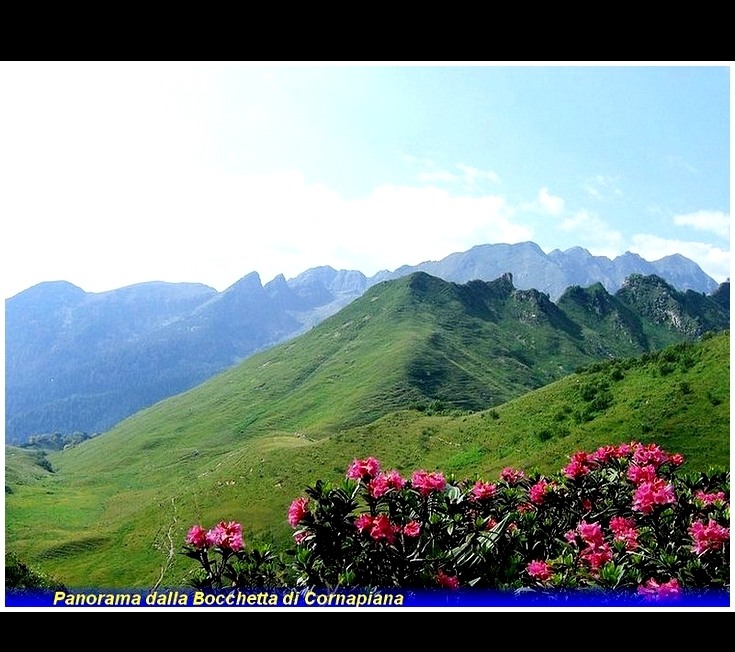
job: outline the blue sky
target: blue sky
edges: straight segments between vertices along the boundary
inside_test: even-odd
[[[626,64],[457,64],[451,63],[337,64],[1,62],[0,67],[0,211],[3,216],[3,293],[7,298],[41,281],[66,280],[94,293],[145,281],[202,282],[222,291],[247,273],[258,271],[264,284],[282,272],[288,279],[318,264],[373,273],[434,259],[484,243],[535,241],[546,252],[578,246],[611,258],[631,250],[651,261],[676,252],[693,259],[718,282],[730,276],[730,62]]]

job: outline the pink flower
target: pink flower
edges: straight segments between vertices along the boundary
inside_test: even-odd
[[[580,558],[587,562],[592,571],[598,571],[604,564],[612,560],[613,557],[611,547],[606,543],[601,544],[603,545],[597,546],[591,545],[580,552]]]
[[[650,463],[657,467],[669,460],[669,455],[661,449],[658,445],[652,443],[646,445],[642,444],[638,444],[635,448],[633,455],[633,461],[642,466]]]
[[[385,540],[391,545],[395,540],[395,535],[399,528],[390,522],[388,515],[384,514],[380,514],[373,519],[372,526],[370,530],[370,536],[375,540]]]
[[[527,573],[532,577],[542,582],[548,581],[552,576],[552,572],[550,566],[544,561],[538,561],[538,560],[529,563],[526,568]]]
[[[628,479],[632,481],[634,484],[639,485],[645,482],[652,482],[657,479],[656,468],[652,465],[639,466],[631,463],[628,468],[627,475]]]
[[[459,588],[459,582],[458,577],[446,574],[443,570],[439,570],[436,577],[436,580],[439,585],[444,588],[448,588],[453,590]]]
[[[590,455],[590,459],[602,464],[604,464],[618,457],[618,449],[614,446],[609,445],[600,447],[593,453]]]
[[[414,538],[419,536],[421,532],[421,526],[419,522],[415,521],[411,521],[405,525],[403,529],[403,534],[407,537]]]
[[[706,525],[700,520],[693,523],[688,530],[694,541],[693,551],[699,556],[710,550],[718,550],[724,547],[724,545],[729,539],[729,528],[719,525],[714,519],[710,519]]]
[[[621,444],[617,446],[616,451],[616,457],[619,459],[625,459],[629,457],[633,453],[634,449],[637,445],[635,442],[628,444]]]
[[[361,532],[368,530],[372,527],[373,523],[373,517],[368,514],[363,514],[355,519],[354,523],[357,529]]]
[[[613,533],[615,541],[624,542],[626,550],[635,550],[639,545],[637,540],[638,532],[635,526],[635,521],[631,518],[627,519],[623,517],[613,517],[610,521],[610,528]]]
[[[498,522],[493,517],[489,518],[485,526],[485,529],[489,530],[495,527]]]
[[[412,485],[420,490],[421,495],[426,496],[435,491],[440,491],[444,489],[446,485],[446,481],[442,473],[438,472],[429,473],[423,470],[420,470],[413,473],[411,480]]]
[[[303,530],[299,530],[301,531],[298,531],[293,534],[293,538],[295,542],[297,545],[301,545],[308,535],[308,532]]]
[[[523,471],[514,469],[511,467],[505,467],[500,474],[500,479],[505,481],[509,484],[514,484],[518,482],[523,479],[525,475]]]
[[[581,521],[577,527],[577,532],[584,542],[591,547],[599,547],[603,545],[604,539],[602,529],[599,523],[588,523],[585,521]]]
[[[495,484],[487,483],[478,480],[474,485],[471,491],[472,496],[477,500],[487,499],[493,497],[496,493],[497,487]]]
[[[383,473],[373,478],[368,484],[368,488],[372,497],[378,499],[391,489],[401,489],[405,486],[405,481],[395,469],[387,473]]]
[[[541,504],[543,502],[545,494],[552,489],[554,485],[542,478],[537,483],[530,487],[529,492],[529,498],[531,502],[537,505]]]
[[[678,453],[674,454],[672,454],[669,458],[669,462],[674,466],[680,466],[684,463],[685,459],[683,455]]]
[[[226,550],[238,551],[243,548],[242,526],[235,521],[227,522],[222,521],[207,532],[206,537],[208,544]]]
[[[650,514],[656,505],[663,505],[672,504],[676,502],[673,486],[667,483],[662,479],[657,479],[650,482],[644,482],[639,485],[634,494],[632,510],[646,514]]]
[[[700,490],[696,492],[694,498],[703,506],[715,505],[719,507],[724,507],[726,503],[726,497],[723,491],[712,493],[706,493]]]
[[[380,470],[380,464],[378,460],[373,457],[369,457],[363,460],[355,459],[348,468],[346,476],[348,479],[361,480],[367,481],[376,476]]]
[[[301,497],[294,500],[291,504],[288,511],[288,522],[292,527],[296,527],[302,520],[309,511],[308,504],[309,506],[309,499],[305,497]]]
[[[207,536],[207,531],[200,525],[195,525],[190,528],[185,539],[186,543],[195,547],[195,548],[202,549],[208,547]]]
[[[638,594],[643,596],[648,600],[674,600],[681,595],[681,588],[677,580],[674,578],[660,585],[655,579],[651,578],[645,583],[638,587]]]
[[[568,478],[573,479],[587,474],[591,471],[592,467],[596,465],[596,459],[594,455],[590,455],[585,452],[580,451],[575,453],[570,457],[570,461],[563,470],[564,473]]]

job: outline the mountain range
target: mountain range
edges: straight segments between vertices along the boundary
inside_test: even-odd
[[[141,409],[193,387],[258,352],[298,336],[344,308],[373,286],[420,272],[452,283],[506,279],[515,291],[530,290],[543,315],[569,321],[570,330],[588,328],[572,319],[568,310],[580,312],[568,295],[569,288],[593,288],[598,319],[616,321],[638,345],[627,350],[628,354],[648,349],[647,328],[630,326],[643,313],[629,314],[629,310],[666,310],[632,303],[630,288],[618,297],[631,275],[655,276],[666,286],[656,300],[672,302],[670,308],[683,320],[677,327],[687,338],[729,320],[729,283],[719,285],[690,260],[676,254],[651,263],[630,252],[611,260],[577,248],[545,254],[535,243],[481,245],[438,261],[381,272],[369,278],[358,271],[336,270],[327,266],[310,269],[287,281],[282,274],[264,285],[256,272],[247,275],[221,293],[203,284],[144,283],[102,293],[89,293],[65,281],[41,283],[6,300],[6,442],[18,444],[39,433],[102,432]],[[427,357],[439,355],[438,342],[427,346]],[[532,386],[555,376],[536,373]],[[518,359],[524,358],[519,344]]]

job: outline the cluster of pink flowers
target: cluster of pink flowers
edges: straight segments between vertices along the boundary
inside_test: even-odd
[[[550,565],[544,561],[537,560],[529,563],[526,568],[527,573],[532,577],[542,582],[548,581],[552,576],[552,571]]]
[[[633,503],[632,510],[640,512],[644,514],[650,514],[657,505],[663,506],[676,503],[676,498],[672,485],[660,477],[651,481],[642,482],[637,487],[633,497]]]
[[[718,550],[723,548],[725,543],[729,540],[730,529],[720,525],[714,519],[709,519],[707,524],[700,520],[694,522],[688,530],[694,541],[693,550],[697,555],[701,555],[710,550]]]
[[[656,601],[668,601],[677,599],[681,594],[681,588],[678,582],[675,578],[663,583],[659,583],[655,579],[651,578],[642,585],[638,587],[638,594],[644,596],[647,600]]]
[[[288,522],[293,527],[297,527],[298,525],[309,511],[309,500],[305,497],[301,497],[294,500],[291,504],[288,510]]]
[[[376,541],[384,540],[390,544],[394,543],[397,534],[402,533],[405,537],[414,538],[419,536],[421,532],[421,526],[419,522],[415,521],[410,521],[402,528],[398,525],[392,523],[387,514],[380,514],[376,516],[372,516],[368,514],[364,514],[357,517],[354,522],[356,528],[361,532],[369,534],[370,537]]]
[[[591,571],[596,572],[606,563],[612,560],[612,551],[610,545],[604,541],[604,537],[602,529],[599,523],[589,523],[585,521],[581,521],[575,530],[572,530],[566,533],[565,537],[568,542],[573,545],[577,545],[577,536],[581,539],[584,545],[580,552],[580,557],[589,567]]]
[[[428,472],[424,470],[420,470],[413,473],[411,479],[412,486],[418,488],[421,495],[426,496],[437,491],[442,491],[446,486],[446,480],[444,476],[441,472]]]
[[[234,521],[228,522],[221,521],[211,529],[207,530],[200,525],[195,525],[189,530],[185,539],[186,543],[198,549],[205,549],[211,547],[217,547],[223,550],[229,550],[236,551],[240,550],[244,547],[243,538],[242,525]]]
[[[405,481],[398,472],[397,470],[392,470],[386,473],[381,473],[370,480],[368,484],[368,488],[371,496],[376,499],[381,497],[391,489],[401,490],[405,485]]]
[[[725,507],[727,504],[725,493],[721,491],[717,492],[709,493],[700,490],[696,492],[694,498],[698,502],[704,507],[712,505],[719,507]]]
[[[365,459],[354,459],[348,468],[346,476],[349,479],[368,481],[378,475],[380,471],[380,463],[375,457],[369,457]]]
[[[617,516],[610,519],[610,528],[616,541],[624,543],[626,550],[634,550],[639,547],[638,538],[638,531],[635,526],[635,520],[632,518],[628,518]]]
[[[495,484],[488,483],[478,480],[474,485],[471,491],[472,496],[477,500],[482,500],[492,498],[496,493],[497,489],[497,485]]]
[[[640,466],[651,464],[656,468],[668,462],[674,466],[680,466],[684,461],[682,454],[675,454],[671,455],[662,450],[658,445],[652,443],[646,445],[637,443],[632,445],[634,449],[633,451],[632,462]]]
[[[512,485],[517,483],[525,478],[525,474],[522,470],[518,470],[511,467],[506,467],[502,469],[500,475],[500,479]]]
[[[555,489],[557,485],[553,482],[549,482],[542,477],[537,483],[530,487],[529,492],[529,498],[531,502],[539,506],[544,500],[545,495]]]
[[[597,461],[594,454],[589,454],[585,452],[579,451],[570,456],[570,462],[564,467],[563,472],[567,478],[572,479],[588,474],[597,464]]]

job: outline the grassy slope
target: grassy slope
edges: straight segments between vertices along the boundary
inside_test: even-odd
[[[187,528],[197,521],[209,526],[219,519],[241,520],[248,540],[271,541],[285,547],[291,532],[284,518],[289,502],[317,479],[340,480],[353,457],[376,456],[387,466],[408,473],[420,467],[440,469],[464,478],[478,474],[490,480],[506,465],[553,474],[574,450],[631,440],[656,441],[669,451],[684,453],[691,471],[729,465],[729,333],[633,362],[602,365],[599,370],[570,376],[491,410],[460,416],[429,416],[413,410],[395,411],[373,421],[376,388],[390,387],[390,376],[372,386],[366,378],[374,369],[361,355],[352,370],[343,348],[324,346],[329,342],[352,342],[350,328],[365,328],[364,324],[349,324],[349,313],[341,313],[340,320],[312,334],[326,354],[305,374],[298,348],[287,345],[254,357],[247,369],[278,368],[269,385],[240,366],[197,389],[195,405],[182,394],[128,420],[109,433],[69,450],[47,455],[57,472],[37,471],[30,460],[10,457],[6,480],[14,492],[6,496],[6,543],[24,559],[72,586],[145,587],[180,584],[194,565],[177,555]],[[377,358],[402,359],[420,333],[414,330],[392,339],[371,342]],[[596,412],[591,407],[600,396],[608,406]],[[271,400],[277,409],[265,411]]]

